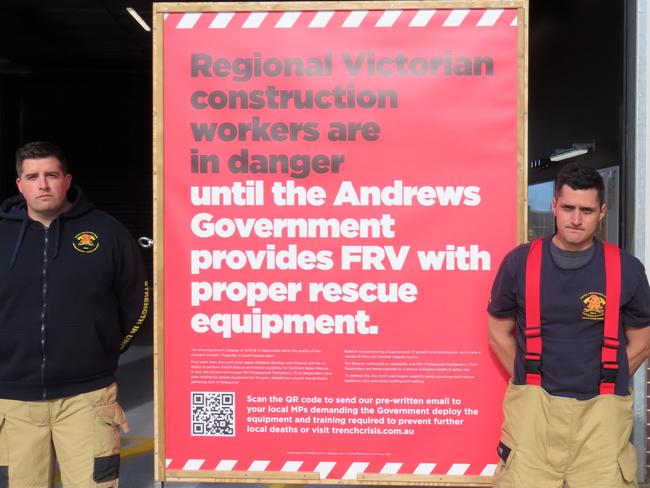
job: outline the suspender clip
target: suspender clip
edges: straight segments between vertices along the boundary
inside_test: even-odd
[[[601,383],[616,383],[618,371],[618,363],[611,363],[603,363],[603,366],[601,368]]]
[[[541,355],[536,355],[526,354],[525,359],[525,369],[526,373],[541,374]]]

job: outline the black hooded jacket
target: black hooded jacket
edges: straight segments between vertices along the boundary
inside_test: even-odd
[[[122,224],[89,204],[79,189],[75,188],[68,194],[77,193],[70,208],[54,220],[48,228],[28,217],[26,203],[20,194],[7,200],[0,206],[0,399],[39,400],[65,397],[101,388],[113,382],[120,351],[126,348],[146,317],[149,306],[149,293],[141,256],[134,240]]]

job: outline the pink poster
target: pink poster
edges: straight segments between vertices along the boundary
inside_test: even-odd
[[[164,254],[164,457],[167,470],[271,473],[317,473],[319,480],[356,480],[360,474],[489,476],[494,472],[504,381],[486,341],[486,306],[490,285],[502,256],[517,242],[519,48],[516,9],[413,10],[298,11],[171,13],[165,16],[163,37],[164,143],[163,184]]]

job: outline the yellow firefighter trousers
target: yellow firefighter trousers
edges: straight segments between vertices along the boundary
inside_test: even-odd
[[[117,385],[113,384],[105,388],[74,396],[54,400],[30,401],[0,400],[0,488],[48,488],[52,486],[54,459],[59,463],[63,488],[118,488],[120,440],[119,428],[129,431],[123,411],[117,402]]]
[[[509,384],[504,400],[504,415],[500,451],[507,459],[500,462],[495,475],[494,488],[561,488],[565,481],[569,488],[611,488],[636,487],[636,456],[634,448],[629,441],[632,426],[633,412],[631,396],[602,395],[586,401],[554,396],[537,386]]]

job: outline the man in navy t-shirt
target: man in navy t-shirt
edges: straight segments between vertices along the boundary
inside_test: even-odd
[[[610,488],[635,486],[636,463],[634,447],[628,442],[632,426],[632,401],[629,391],[629,377],[650,354],[650,290],[644,268],[636,258],[625,252],[614,249],[614,257],[606,258],[605,247],[612,248],[594,237],[607,209],[602,178],[596,170],[572,163],[563,168],[558,175],[552,207],[558,232],[551,237],[517,247],[506,256],[495,279],[488,308],[490,344],[496,356],[512,379],[504,400],[504,424],[498,450],[501,459],[494,486],[498,488],[562,487],[565,482],[571,488]],[[613,337],[604,340],[607,303],[621,302],[616,316],[610,308]],[[620,284],[610,285],[613,276],[620,277]],[[608,259],[616,265],[605,265]],[[606,268],[611,276],[606,280]]]

